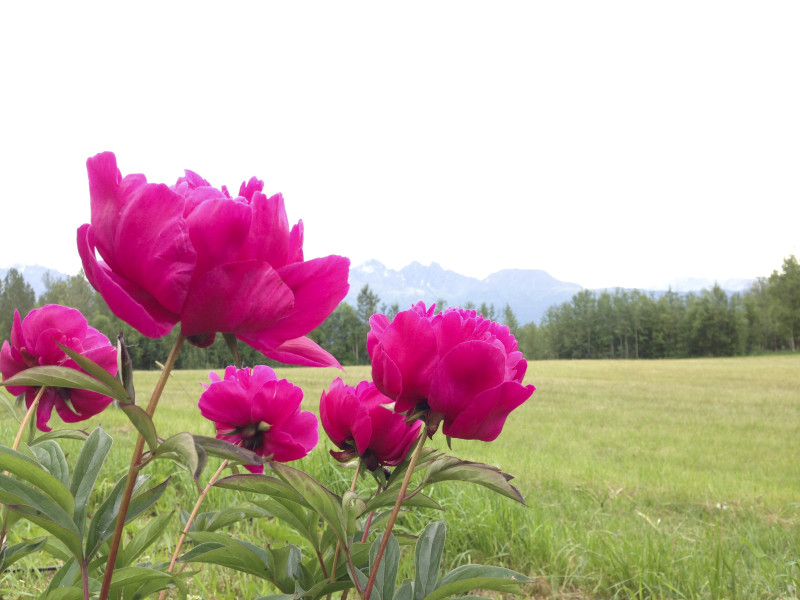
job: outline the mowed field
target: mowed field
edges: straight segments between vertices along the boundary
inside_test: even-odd
[[[448,525],[447,562],[452,566],[468,562],[506,565],[536,578],[525,594],[539,598],[796,598],[800,592],[800,356],[654,361],[530,361],[526,381],[538,387],[531,400],[511,415],[501,436],[493,443],[454,440],[452,453],[464,459],[490,463],[515,476],[514,483],[528,501],[525,507],[470,484],[441,484],[432,494],[446,509],[445,513],[415,512],[403,516],[398,524],[410,533],[419,533],[426,522],[443,517]],[[208,374],[199,370],[174,373],[155,416],[156,426],[162,438],[181,431],[212,435],[213,427],[200,416],[196,403]],[[204,598],[257,597],[270,589],[239,574],[209,568],[194,577],[195,592]],[[349,367],[345,373],[330,369],[285,368],[277,372],[305,389],[305,408],[316,411],[321,392],[338,375],[351,384],[370,377],[368,367]],[[89,428],[101,425],[115,436],[115,446],[104,473],[108,489],[125,472],[133,442],[132,429],[119,411],[111,409],[89,422]],[[190,509],[198,493],[187,475],[165,460],[151,467],[154,477],[177,474],[161,503],[163,510]],[[326,455],[331,446],[323,436],[317,449],[299,464],[341,494],[351,477]],[[235,534],[262,543],[282,543],[292,535],[282,525],[263,520],[239,526]],[[140,403],[145,405],[158,373],[137,371],[135,380]],[[213,489],[205,509],[245,502],[246,497]],[[176,517],[173,531],[164,533],[162,560],[175,542],[180,526]],[[9,446],[15,431],[14,420],[5,416],[1,433]],[[9,574],[0,575],[0,589],[11,590],[23,583]],[[441,434],[431,442],[441,450],[448,450]],[[369,490],[369,477],[360,489]]]

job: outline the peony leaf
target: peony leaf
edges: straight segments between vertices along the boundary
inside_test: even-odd
[[[0,549],[0,571],[5,571],[11,564],[24,557],[40,550],[47,540],[47,536],[27,541],[22,542],[8,546],[3,545]]]
[[[69,488],[56,476],[52,474],[41,465],[17,451],[0,445],[0,470],[13,474],[26,482],[31,484],[43,492],[62,509],[70,519],[75,511],[75,502]]]
[[[89,435],[85,430],[69,429],[62,429],[58,430],[54,430],[40,435],[27,444],[31,447],[42,442],[51,440],[62,439],[86,440]]]
[[[416,543],[414,557],[415,570],[414,587],[414,600],[421,600],[435,590],[439,575],[440,567],[446,536],[446,527],[443,521],[438,521],[427,525]]]
[[[70,490],[75,500],[74,522],[81,537],[84,532],[90,497],[101,468],[109,452],[113,442],[112,438],[98,426],[90,435],[84,443],[73,471]]]
[[[126,567],[114,570],[109,591],[128,590],[126,596],[142,598],[156,591],[178,587],[184,596],[187,592],[186,586],[181,580],[182,576],[163,572],[155,569],[142,567]]]
[[[186,467],[196,481],[198,477],[199,458],[193,436],[187,432],[182,432],[172,436],[161,443],[153,454],[154,459],[166,457],[171,458],[180,457],[179,463]]]
[[[229,537],[223,534],[194,532],[189,534],[192,539],[199,543],[191,550],[184,554],[179,560],[186,563],[195,562],[220,565],[272,581],[271,559],[267,551],[251,543]]]
[[[243,464],[258,465],[266,463],[265,459],[254,452],[226,441],[212,437],[193,435],[195,443],[203,448],[208,455],[227,460]]]
[[[128,401],[135,403],[135,391],[133,383],[133,365],[130,355],[124,342],[124,338],[121,332],[117,339],[117,364],[118,368],[116,380],[120,382],[124,389],[128,397]]]
[[[434,591],[425,596],[423,600],[441,600],[470,591],[477,589],[495,591],[504,593],[517,594],[521,593],[520,585],[532,581],[527,576],[501,567],[477,565],[462,565],[442,577]]]
[[[0,492],[0,501],[4,502],[8,508],[52,534],[62,542],[76,559],[81,559],[82,551],[80,534],[69,515],[59,509],[58,505],[39,502],[42,498],[23,498],[24,504],[16,502],[10,498],[19,493],[19,487],[23,484],[0,474],[0,483],[3,488]]]
[[[290,501],[310,509],[312,507],[291,487],[276,477],[260,474],[241,474],[239,475],[232,475],[218,480],[213,486],[216,487],[238,490],[239,491],[250,492]]]
[[[374,583],[373,594],[377,594],[379,600],[393,600],[400,559],[400,546],[396,539],[390,534],[382,560],[378,566],[377,572]],[[377,552],[383,536],[379,535],[374,541],[370,550],[370,571],[372,570]]]
[[[403,480],[405,474],[410,463],[411,457],[411,452],[402,463],[392,469],[392,472],[388,480],[387,485],[390,487],[396,483]],[[419,470],[423,466],[433,461],[443,455],[437,452],[437,450],[429,447],[424,447],[421,453],[418,461],[415,467],[415,471]]]
[[[307,503],[317,513],[326,521],[342,544],[346,546],[348,542],[346,531],[346,522],[342,507],[342,498],[330,491],[305,472],[299,470],[281,463],[272,463],[272,468],[282,480],[294,489]]]
[[[362,514],[369,512],[378,508],[394,505],[399,493],[399,487],[395,486],[378,494],[368,501]],[[424,494],[418,492],[403,501],[403,506],[412,506],[420,508],[431,508],[437,510],[443,510],[443,507],[430,497]]]
[[[129,402],[120,402],[119,407],[124,413],[146,442],[151,453],[158,449],[158,440],[154,424],[151,418],[145,410],[134,404]]]
[[[173,512],[159,514],[151,519],[142,527],[136,530],[131,539],[127,541],[118,556],[117,567],[123,567],[131,564],[149,547],[159,538],[165,533],[168,521],[173,518]]]
[[[104,393],[120,402],[126,402],[131,401],[127,392],[118,379],[92,360],[70,348],[58,343],[60,348],[82,368],[87,373],[104,384],[112,391]]]
[[[479,484],[525,505],[524,499],[518,490],[507,482],[513,477],[501,471],[497,468],[486,464],[466,461],[450,456],[443,456],[431,463],[426,470],[421,487],[442,481],[464,481]]]
[[[69,557],[65,559],[64,563],[52,577],[43,597],[47,600],[54,598],[59,598],[58,594],[61,590],[70,589],[78,589],[80,594],[78,598],[83,600],[83,591],[79,588],[69,588],[70,585],[79,581],[80,571],[79,565],[74,557]]]
[[[53,440],[47,440],[38,444],[29,447],[30,451],[34,454],[39,462],[48,472],[59,480],[69,492],[70,478],[69,469],[64,452],[59,444]],[[70,499],[72,497],[70,492]]]
[[[58,388],[71,388],[88,390],[110,397],[115,397],[112,389],[97,379],[73,368],[58,366],[38,366],[26,369],[1,382],[0,386],[32,386],[36,387],[43,386]]]

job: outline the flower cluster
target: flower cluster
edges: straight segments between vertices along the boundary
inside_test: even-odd
[[[475,482],[523,502],[521,494],[506,482],[511,478],[494,467],[430,454],[421,462],[426,437],[432,437],[441,426],[445,436],[486,441],[497,439],[510,413],[528,399],[536,388],[523,384],[527,363],[508,327],[455,307],[439,313],[421,302],[390,319],[381,313],[371,316],[367,345],[373,379],[351,386],[338,377],[320,394],[319,421],[336,449],[329,453],[340,462],[359,461],[349,494],[339,498],[308,476],[281,464],[307,457],[319,441],[318,416],[302,407],[304,391],[268,366],[227,367],[222,377],[212,371],[198,402],[199,412],[213,424],[220,442],[184,432],[167,440],[158,439],[151,417],[184,339],[197,347],[208,347],[221,332],[289,365],[341,366],[333,356],[305,336],[322,323],[348,293],[349,259],[335,255],[305,261],[302,221],[290,228],[281,194],[266,196],[263,181],[253,178],[242,184],[236,197],[189,170],[171,186],[149,183],[143,175],[122,176],[113,153],[101,153],[87,160],[92,221],[78,228],[78,248],[88,281],[103,296],[111,311],[145,336],[162,337],[180,323],[180,334],[145,411],[134,403],[131,368],[121,337],[117,349],[78,310],[53,304],[32,310],[23,320],[16,310],[9,340],[0,349],[0,372],[8,391],[24,396],[28,409],[3,468],[22,470],[24,481],[14,481],[14,490],[0,495],[8,508],[26,516],[64,542],[79,567],[56,577],[66,587],[82,579],[85,598],[97,583],[87,565],[94,565],[100,547],[108,549],[99,598],[107,600],[139,472],[152,459],[179,454],[197,480],[204,465],[203,442],[226,458],[194,505],[166,574],[173,569],[198,507],[214,482],[243,491],[279,492],[270,505],[309,535],[322,569],[300,565],[301,550],[272,555],[269,547],[257,556],[286,565],[277,580],[289,595],[320,569],[326,580],[302,586],[324,594],[353,587],[368,599],[402,503],[416,497],[420,506],[437,506],[430,497],[415,495],[432,482],[449,478]],[[37,472],[38,463],[16,454],[26,424],[36,410],[36,426],[48,432],[53,408],[65,423],[80,422],[103,411],[115,397],[140,433],[123,487],[115,487],[114,504],[107,500],[94,516],[88,529],[86,503],[91,490],[82,488],[90,478],[93,483],[110,443],[110,437],[98,429],[83,448],[101,458],[79,459],[78,492],[53,485],[54,476]],[[375,508],[368,509],[355,489],[361,466],[387,476],[378,484],[376,508],[395,502],[369,564],[357,566],[352,552],[353,528],[363,508],[361,543],[367,540]],[[222,548],[225,542],[198,545],[189,555],[235,568],[243,546],[236,544],[230,557]],[[276,476],[252,476],[264,472],[263,464],[245,464],[251,474],[216,480],[231,460],[256,462],[257,454]],[[137,498],[143,498],[135,514],[159,499],[165,481]],[[417,488],[410,491],[411,476],[419,460],[429,471]],[[40,491],[26,492],[27,481],[42,484],[53,498],[40,502]],[[429,547],[439,528],[426,528],[420,543]],[[0,527],[0,560],[5,552],[6,521]],[[164,590],[171,578],[155,581],[148,591]],[[402,464],[395,484],[387,469]],[[298,517],[297,510],[309,509],[320,517]],[[347,568],[335,567],[342,550]],[[319,536],[317,526],[323,522],[330,530]],[[500,577],[480,577],[486,586]],[[360,574],[372,568],[365,586]],[[123,594],[132,597],[142,591],[138,588]],[[138,585],[146,579],[143,574],[133,582]]]

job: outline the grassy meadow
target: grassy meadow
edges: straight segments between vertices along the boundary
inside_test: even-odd
[[[469,484],[441,484],[431,494],[447,509],[443,516],[448,525],[447,560],[451,566],[469,562],[500,564],[527,573],[537,581],[525,591],[530,597],[584,599],[617,598],[797,598],[800,591],[800,355],[658,361],[530,361],[527,380],[538,387],[531,400],[511,415],[501,436],[493,443],[453,440],[453,455],[496,465],[511,474],[527,502],[525,507]],[[212,436],[212,426],[201,417],[195,405],[208,373],[186,370],[173,374],[154,419],[162,438],[185,430]],[[196,598],[252,598],[272,590],[238,573],[207,567],[192,579]],[[106,491],[127,471],[134,431],[119,411],[109,409],[86,426],[102,425],[116,440],[104,472]],[[316,410],[321,390],[340,374],[350,384],[369,377],[368,367],[349,367],[344,375],[333,369],[285,368],[277,371],[305,389],[305,408]],[[198,493],[188,474],[161,460],[147,469],[158,481],[173,473],[173,483],[158,505],[163,511],[190,510]],[[318,448],[299,464],[340,494],[348,487],[351,473],[336,466],[327,454],[330,444],[323,437]],[[265,518],[234,525],[235,534],[262,544],[295,540],[290,530]],[[40,575],[0,574],[0,596],[29,598],[45,585]],[[426,522],[442,517],[433,511],[408,513],[398,522],[401,528],[418,534]],[[245,502],[244,496],[212,489],[205,510]],[[138,371],[135,380],[140,403],[145,405],[158,373]],[[181,526],[176,517],[161,546],[165,554],[148,557],[154,562],[166,560]],[[0,432],[10,446],[17,423],[7,414],[0,423]],[[433,442],[446,451],[441,434]],[[371,479],[362,480],[365,492]]]

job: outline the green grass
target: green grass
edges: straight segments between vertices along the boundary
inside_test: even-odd
[[[528,504],[527,508],[468,484],[442,484],[432,493],[445,507],[448,526],[447,560],[451,566],[466,562],[502,564],[530,574],[538,580],[527,592],[538,597],[591,598],[796,598],[800,582],[800,356],[660,361],[549,361],[529,363],[528,381],[538,387],[531,400],[511,415],[500,438],[492,444],[453,440],[453,453],[461,458],[494,464],[513,475]],[[203,420],[195,405],[208,373],[203,371],[175,372],[155,416],[156,426],[163,437],[185,430],[212,436],[212,426]],[[194,578],[194,594],[210,598],[256,597],[269,589],[236,573],[208,568]],[[86,426],[101,425],[115,437],[115,445],[104,472],[108,487],[126,472],[133,441],[132,429],[118,411],[108,410]],[[278,372],[305,389],[304,407],[315,411],[321,391],[341,372],[329,369],[286,368]],[[319,447],[299,465],[339,492],[347,488],[350,476],[326,457],[330,446],[323,437]],[[180,473],[159,505],[163,510],[190,509],[197,493],[187,474]],[[260,542],[283,542],[290,533],[263,519],[236,525],[236,534]],[[429,512],[404,515],[399,526],[415,533],[440,514]],[[158,373],[136,372],[139,403],[145,405]],[[213,489],[205,509],[244,502],[244,497]],[[342,377],[351,384],[370,376],[367,367],[350,367]],[[160,461],[150,471],[157,480],[176,471],[171,462]],[[164,533],[165,556],[178,536],[179,522],[174,519],[174,531]],[[16,425],[7,417],[0,427],[3,439],[12,440]],[[16,586],[10,573],[0,576],[0,589]],[[437,435],[433,444],[445,450],[443,437]]]

